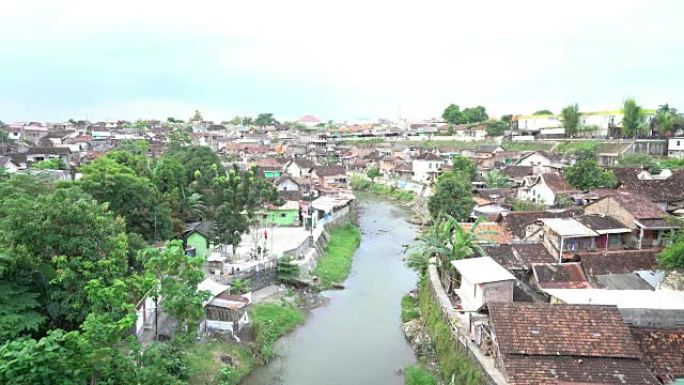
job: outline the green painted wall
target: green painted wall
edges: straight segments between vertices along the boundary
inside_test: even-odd
[[[266,216],[262,218],[264,224],[269,224],[274,223],[278,226],[293,226],[297,222],[299,218],[299,214],[298,210],[272,210],[264,214]]]
[[[188,247],[194,247],[196,250],[196,255],[206,259],[206,254],[208,247],[208,240],[201,234],[197,232],[193,232],[187,239],[187,243]]]
[[[273,178],[277,178],[281,176],[281,171],[277,171],[267,170],[265,171],[264,172],[264,178],[268,179]]]

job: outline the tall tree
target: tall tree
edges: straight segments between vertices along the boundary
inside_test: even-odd
[[[435,186],[435,190],[428,200],[428,209],[434,221],[445,214],[453,217],[460,221],[464,221],[469,218],[474,204],[472,200],[472,194],[469,176],[461,172],[455,171],[453,172],[446,172],[439,177]]]
[[[271,126],[277,124],[277,120],[274,118],[272,113],[260,113],[254,121],[254,124],[260,127]]]
[[[188,121],[191,123],[194,122],[202,121],[203,119],[203,117],[200,111],[199,110],[195,110],[194,114],[192,115]]]
[[[463,112],[461,111],[459,106],[454,104],[450,104],[444,111],[442,115],[443,119],[450,124],[460,124],[465,123],[465,117]]]
[[[228,122],[229,124],[234,125],[240,125],[242,121],[242,120],[239,116],[235,116],[229,121]]]
[[[629,98],[624,101],[622,112],[623,112],[622,129],[623,135],[636,138],[640,135],[645,133],[647,127],[645,124],[645,118],[641,107],[636,102],[634,98]]]
[[[478,106],[476,107],[471,107],[465,108],[463,112],[465,121],[465,123],[477,123],[487,121],[488,117],[486,110],[483,106]]]
[[[561,110],[560,117],[562,123],[565,130],[566,137],[567,136],[573,137],[579,132],[581,124],[580,121],[580,115],[579,108],[577,102],[573,105],[569,105],[565,107]]]
[[[508,124],[512,121],[513,114],[506,114],[501,116],[500,121],[504,122]]]
[[[451,163],[452,161],[453,172],[461,172],[469,179],[468,183],[472,182],[477,176],[477,167],[474,162],[467,158],[459,155],[452,158]]]

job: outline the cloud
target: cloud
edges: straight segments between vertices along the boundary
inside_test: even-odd
[[[492,113],[527,112],[541,108],[559,109],[562,105],[576,101],[587,108],[614,108],[629,94],[650,105],[659,103],[684,104],[678,88],[684,79],[676,64],[682,62],[684,37],[677,28],[684,4],[677,1],[584,1],[562,2],[534,1],[430,1],[349,0],[344,2],[298,1],[138,1],[97,2],[80,0],[67,2],[27,0],[4,4],[0,18],[0,35],[12,37],[0,41],[4,61],[0,61],[0,97],[13,103],[0,105],[0,119],[61,119],[81,114],[137,118],[139,114],[188,115],[195,107],[213,111],[217,119],[268,111],[291,119],[310,112],[327,118],[342,119],[358,116],[413,117],[437,116],[447,103],[486,106]]]

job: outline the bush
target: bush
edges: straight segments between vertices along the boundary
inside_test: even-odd
[[[483,383],[478,368],[473,365],[465,355],[458,350],[452,337],[450,326],[445,321],[442,313],[437,304],[433,300],[430,292],[426,284],[422,284],[420,291],[419,298],[420,311],[427,330],[432,339],[437,356],[438,362],[440,369],[442,380],[447,383],[451,383],[452,376],[455,380],[455,383],[469,385],[479,385]]]
[[[407,294],[402,297],[401,304],[401,318],[403,323],[416,319],[420,318],[420,312],[416,302],[411,296]]]
[[[436,378],[427,370],[417,365],[412,365],[404,368],[404,379],[405,385],[437,385],[438,383]]]

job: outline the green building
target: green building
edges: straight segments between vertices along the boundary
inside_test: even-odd
[[[300,226],[299,209],[299,205],[297,201],[286,201],[285,204],[279,207],[272,207],[261,212],[261,217],[260,221],[262,225],[269,225],[273,224],[284,227],[291,226]]]
[[[270,170],[266,169],[268,170],[263,170],[263,174],[265,179],[273,179],[277,178],[281,176],[282,172],[281,170],[276,170],[272,169]]]
[[[211,240],[213,235],[212,228],[213,224],[210,222],[196,222],[188,224],[183,234],[183,239],[187,248],[195,248],[195,255],[206,259],[208,250],[211,244]]]

